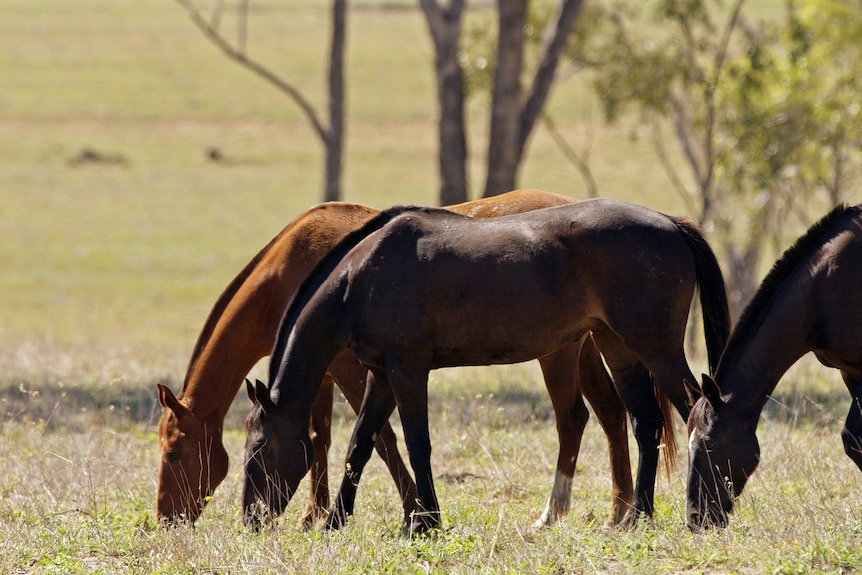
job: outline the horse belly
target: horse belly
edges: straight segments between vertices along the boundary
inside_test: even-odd
[[[576,341],[586,333],[594,322],[583,314],[578,314],[574,318],[556,308],[541,312],[533,308],[516,312],[504,307],[491,314],[468,313],[458,321],[441,323],[436,326],[433,356],[435,367],[448,367],[468,365],[510,364],[528,361],[552,352],[563,346]]]

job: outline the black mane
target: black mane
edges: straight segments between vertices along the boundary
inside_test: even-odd
[[[412,205],[410,206],[396,206],[381,212],[368,221],[361,227],[349,233],[323,257],[301,283],[286,309],[280,324],[275,345],[271,356],[269,374],[269,386],[271,387],[284,354],[289,335],[294,326],[299,315],[319,288],[350,250],[363,240],[367,236],[381,228],[394,218],[403,213],[423,209]]]
[[[773,303],[777,292],[802,261],[809,256],[811,252],[823,245],[835,232],[835,225],[849,214],[859,215],[862,211],[862,206],[850,206],[840,204],[814,224],[789,248],[780,256],[762,282],[752,299],[743,311],[737,324],[733,330],[719,364],[719,370],[722,363],[730,361],[739,354],[745,337],[754,332],[764,320]]]

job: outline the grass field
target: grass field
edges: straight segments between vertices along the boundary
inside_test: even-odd
[[[241,400],[229,417],[226,439],[234,466],[195,530],[159,531],[154,525],[156,434],[155,382],[162,380],[178,390],[197,334],[216,296],[248,259],[296,215],[319,200],[322,187],[321,148],[304,120],[284,97],[226,60],[197,33],[177,2],[0,0],[0,356],[0,572],[190,573],[285,572],[510,573],[631,572],[852,572],[862,567],[862,519],[857,470],[843,454],[838,433],[848,403],[838,376],[806,360],[785,377],[760,426],[763,462],[728,530],[694,537],[682,525],[684,462],[658,487],[656,520],[632,533],[603,532],[600,527],[609,506],[607,450],[597,424],[590,424],[583,444],[571,515],[553,530],[531,529],[548,496],[556,451],[553,415],[534,366],[449,370],[433,374],[431,392],[433,459],[446,528],[428,539],[410,542],[399,537],[397,493],[376,459],[362,482],[356,516],[341,534],[304,533],[295,526],[304,502],[295,502],[275,530],[256,536],[243,530],[239,516],[241,424],[247,405]],[[348,138],[343,198],[383,207],[398,203],[435,204],[436,171],[432,49],[416,3],[369,0],[355,4],[349,21]],[[605,127],[582,78],[560,84],[549,106],[559,126],[578,148],[591,141],[591,162],[603,195],[634,201],[666,212],[683,212],[646,142],[628,127]],[[292,0],[260,4],[251,25],[250,51],[300,87],[322,111],[327,14],[324,2]],[[532,142],[520,184],[580,197],[585,186],[541,129]],[[478,98],[470,107],[473,187],[481,189],[487,104]],[[331,461],[337,470],[354,420],[343,402],[337,404]],[[227,160],[217,164],[205,159],[210,147],[217,147]],[[92,150],[104,161],[86,160]]]

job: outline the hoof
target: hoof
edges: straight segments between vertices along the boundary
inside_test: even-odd
[[[439,512],[413,512],[406,535],[412,538],[423,536],[436,529],[441,528],[441,522]]]
[[[631,531],[637,528],[642,523],[648,521],[651,517],[643,511],[635,511],[634,509],[630,509],[623,518],[616,526],[618,529]]]

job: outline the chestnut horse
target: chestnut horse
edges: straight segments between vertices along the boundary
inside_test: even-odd
[[[411,519],[410,532],[420,532],[440,524],[440,513],[431,473],[427,401],[428,371],[440,367],[515,363],[541,357],[565,346],[581,346],[592,333],[614,376],[615,384],[632,418],[640,455],[634,500],[623,521],[627,526],[652,509],[660,433],[665,421],[654,392],[655,382],[684,418],[689,414],[683,380],[693,380],[682,346],[695,285],[700,287],[710,357],[714,360],[729,334],[729,319],[723,279],[712,251],[692,224],[637,206],[607,199],[595,199],[494,219],[472,219],[442,209],[397,207],[382,213],[334,247],[303,282],[284,315],[270,362],[269,385],[247,386],[255,405],[246,422],[244,521],[255,528],[283,511],[312,462],[314,449],[307,432],[311,408],[327,366],[342,350],[351,349],[372,372],[348,451],[344,478],[326,527],[339,528],[353,511],[356,488],[379,431],[397,405],[418,488],[418,509]]]
[[[803,355],[811,350],[822,364],[839,370],[851,396],[851,407],[842,432],[845,453],[862,470],[862,288],[862,206],[839,206],[813,226],[779,258],[744,311],[730,338],[713,379],[704,376],[702,395],[692,387],[692,401],[696,400],[689,422],[689,473],[687,491],[686,524],[694,532],[712,526],[726,527],[734,501],[759,463],[759,446],[755,431],[763,408],[783,374]]]
[[[159,427],[160,450],[156,515],[164,522],[195,521],[209,497],[227,474],[228,458],[221,439],[224,418],[244,377],[259,359],[269,355],[276,338],[278,322],[301,281],[330,248],[380,211],[356,204],[335,202],[316,206],[300,215],[263,249],[227,287],[214,306],[194,349],[181,394],[177,398],[167,386],[158,385],[158,395],[163,411]],[[539,522],[550,525],[567,511],[581,438],[588,416],[578,383],[578,348],[570,345],[539,360],[556,414],[560,448],[554,487],[546,509]],[[620,522],[633,496],[625,410],[592,342],[582,348],[580,359],[580,384],[608,437],[613,485],[610,524]],[[309,525],[329,507],[327,468],[333,387],[337,384],[355,411],[361,404],[367,370],[348,349],[332,359],[312,407],[311,434],[315,457],[311,470],[311,496],[302,522]],[[474,217],[492,217],[574,202],[572,198],[535,190],[520,190],[492,198],[456,205],[448,209]],[[398,452],[392,429],[385,423],[376,445],[399,489],[407,521],[415,507],[416,487]]]

